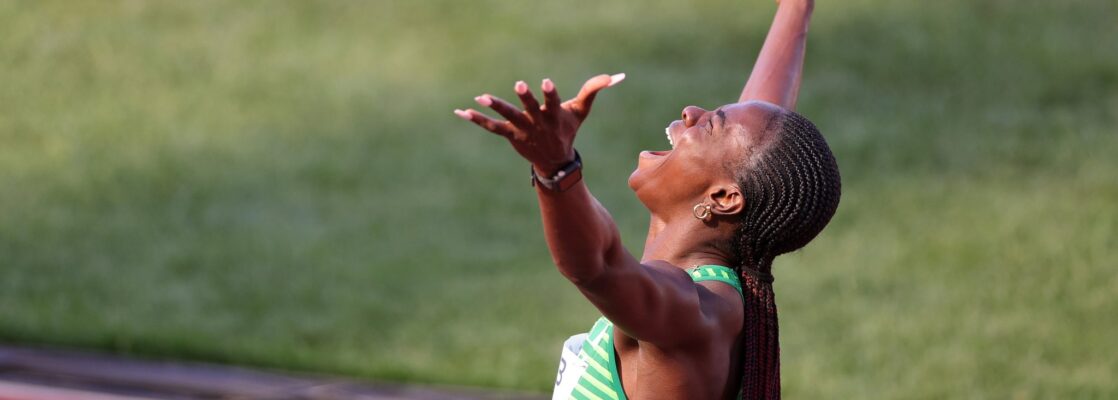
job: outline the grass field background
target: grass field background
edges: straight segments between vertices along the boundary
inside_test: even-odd
[[[586,163],[586,182],[616,218],[629,249],[639,254],[648,216],[624,184],[640,149],[666,149],[662,128],[689,103],[711,108],[736,99],[776,8],[769,1],[541,2],[537,1],[146,2],[0,1],[0,302],[0,341],[72,346],[150,357],[192,359],[344,374],[373,379],[548,391],[563,338],[589,328],[597,313],[550,265],[524,163],[499,139],[457,119],[451,112],[484,91],[511,98],[513,81],[553,78],[566,96],[593,74],[627,72],[628,80],[602,94],[577,143]],[[826,134],[842,168],[844,191],[838,214],[824,233],[804,250],[778,259],[774,270],[780,311],[784,394],[788,398],[1118,398],[1118,8],[1110,0],[909,2],[852,0],[819,2],[813,24],[799,109]]]

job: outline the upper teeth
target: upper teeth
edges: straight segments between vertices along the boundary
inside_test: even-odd
[[[670,133],[670,127],[666,127],[665,129],[665,133],[669,142],[669,143],[674,149],[674,143],[672,137]]]

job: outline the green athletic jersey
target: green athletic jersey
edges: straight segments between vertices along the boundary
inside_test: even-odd
[[[564,388],[563,392],[570,390],[569,394],[557,391],[552,398],[564,398],[580,400],[626,400],[617,369],[616,355],[613,343],[614,324],[602,316],[593,326],[578,352],[578,357],[586,366],[579,376],[564,377],[567,365],[566,359],[561,360],[560,375],[556,384],[558,389],[563,379],[578,378],[577,383],[571,388]],[[739,278],[733,270],[723,266],[706,265],[688,269],[687,272],[695,282],[715,280],[729,284],[741,293],[742,289]]]

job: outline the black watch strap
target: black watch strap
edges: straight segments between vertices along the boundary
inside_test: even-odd
[[[548,178],[544,178],[537,175],[534,167],[530,166],[531,172],[531,180],[533,186],[540,186],[548,190],[556,192],[562,192],[567,190],[582,179],[582,164],[580,154],[575,149],[575,159],[562,168],[552,177]]]

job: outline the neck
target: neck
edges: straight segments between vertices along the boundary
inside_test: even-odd
[[[652,214],[642,257],[643,262],[658,260],[665,261],[681,268],[686,268],[699,265],[720,265],[733,267],[727,263],[733,258],[720,246],[727,234],[732,234],[732,228],[726,224],[715,221],[713,228],[710,224],[697,219],[690,215],[662,216]]]
[[[780,393],[778,324],[776,306],[771,282],[764,281],[743,271],[740,276],[743,288],[743,302],[744,316],[741,347],[742,379],[741,384],[742,398],[755,399],[780,399]],[[734,234],[733,227],[720,227],[716,221],[714,228],[690,215],[678,215],[672,218],[652,214],[642,261],[663,260],[681,268],[711,264],[732,267],[742,267],[728,264],[732,257],[717,245],[725,236]]]
[[[743,272],[742,277],[745,319],[743,325],[741,363],[742,367],[741,398],[750,399],[780,399],[780,358],[777,311],[771,282],[764,282]]]

